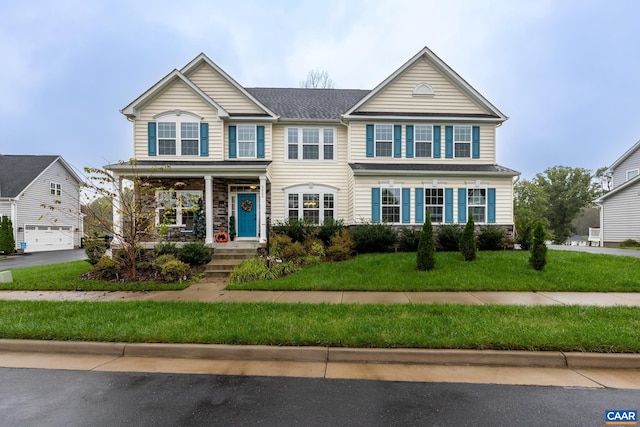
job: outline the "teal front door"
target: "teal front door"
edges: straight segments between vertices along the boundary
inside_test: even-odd
[[[257,211],[256,194],[252,193],[239,193],[237,198],[238,226],[237,235],[239,238],[244,237],[257,237]]]

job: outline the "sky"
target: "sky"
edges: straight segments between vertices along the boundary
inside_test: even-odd
[[[509,118],[497,131],[497,163],[521,172],[524,180],[557,165],[591,169],[610,165],[640,138],[640,2],[633,0],[430,0],[216,1],[26,0],[20,1],[0,0],[0,154],[59,154],[80,172],[86,167],[99,167],[133,157],[133,127],[119,111],[174,69],[179,69],[203,52],[244,87],[297,87],[311,69],[327,70],[337,89],[373,89],[425,46],[429,48]]]

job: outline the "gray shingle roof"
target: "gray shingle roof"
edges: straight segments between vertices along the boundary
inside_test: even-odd
[[[370,92],[369,90],[347,89],[316,89],[294,88],[245,88],[249,93],[283,119],[331,119],[336,120]]]
[[[37,176],[41,173],[59,157],[55,155],[0,155],[0,197],[8,197],[12,198],[16,197],[25,190],[28,185],[35,180]]]
[[[472,164],[452,164],[448,163],[438,164],[404,164],[400,163],[396,164],[368,163],[354,163],[349,165],[354,172],[361,171],[397,171],[420,172],[438,172],[483,173],[490,173],[510,175],[514,176],[521,174],[514,170],[498,165]]]

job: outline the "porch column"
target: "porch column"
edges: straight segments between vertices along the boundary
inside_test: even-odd
[[[123,178],[114,172],[113,175],[114,183],[116,186],[112,203],[113,207],[113,237],[112,244],[116,245],[121,245],[122,241],[122,208],[121,201],[120,197],[123,191],[122,184]]]
[[[213,193],[212,176],[205,176],[205,208],[206,226],[205,243],[209,245],[213,245],[214,240],[213,225]]]
[[[262,175],[259,176],[260,182],[259,206],[260,208],[259,213],[260,211],[260,237],[259,239],[260,243],[266,243],[267,239],[266,202],[266,176]]]

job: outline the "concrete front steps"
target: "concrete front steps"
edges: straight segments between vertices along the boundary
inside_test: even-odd
[[[212,259],[207,265],[205,271],[205,278],[228,278],[233,268],[244,260],[251,259],[256,256],[261,245],[256,242],[230,242],[223,244],[215,244],[213,252]]]

